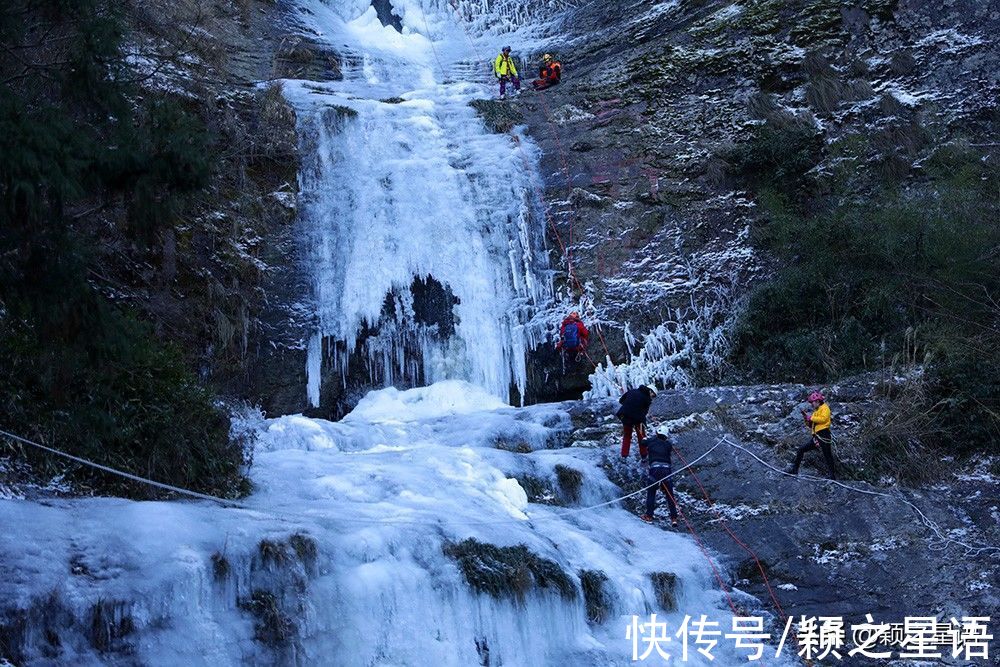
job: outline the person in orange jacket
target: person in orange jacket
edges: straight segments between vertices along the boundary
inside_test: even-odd
[[[577,360],[585,353],[589,342],[589,331],[582,321],[578,312],[574,310],[564,319],[560,327],[560,340],[555,348],[567,354],[573,354]]]
[[[822,393],[815,391],[808,397],[813,410],[810,414],[803,409],[802,414],[806,425],[811,431],[811,441],[797,450],[795,459],[791,467],[786,471],[790,474],[797,475],[803,458],[807,452],[817,449],[821,450],[828,466],[830,473],[830,478],[836,480],[835,464],[832,452],[832,437],[830,429],[832,418],[831,410]]]
[[[536,90],[543,90],[559,84],[561,80],[562,64],[555,60],[551,54],[545,54],[543,57],[543,63],[539,73],[540,78],[533,81],[533,85]]]

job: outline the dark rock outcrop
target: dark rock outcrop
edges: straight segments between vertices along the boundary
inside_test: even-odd
[[[698,535],[721,559],[728,576],[727,586],[750,593],[760,601],[760,611],[777,615],[772,592],[786,615],[843,615],[848,622],[863,622],[866,612],[883,622],[901,622],[904,616],[997,616],[1000,606],[995,584],[1000,576],[1000,532],[995,499],[1000,488],[1000,460],[988,457],[964,461],[942,456],[922,463],[940,471],[932,483],[906,488],[889,477],[869,479],[864,425],[884,412],[887,401],[874,378],[860,378],[834,387],[828,392],[834,415],[835,452],[845,487],[828,483],[821,455],[807,456],[799,479],[781,474],[792,459],[794,448],[809,439],[798,413],[807,389],[796,385],[733,387],[661,392],[651,407],[650,418],[660,420],[676,438],[674,469],[679,471],[725,438],[745,449],[724,442],[691,469],[673,478],[679,509]],[[574,405],[574,440],[581,446],[607,447],[606,470],[628,491],[642,487],[638,467],[619,461],[616,453],[619,430],[611,402]],[[642,501],[627,501],[640,514]],[[684,519],[678,530],[687,531]]]

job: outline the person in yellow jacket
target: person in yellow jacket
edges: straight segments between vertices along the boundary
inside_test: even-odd
[[[494,62],[494,73],[499,82],[500,88],[500,98],[506,98],[506,87],[508,83],[512,83],[515,91],[519,94],[520,90],[520,79],[513,59],[510,54],[511,50],[511,46],[505,46],[497,57]]]
[[[794,462],[787,472],[793,475],[797,475],[803,458],[806,453],[815,449],[821,450],[829,468],[831,479],[836,479],[835,463],[832,452],[832,437],[830,429],[832,418],[831,411],[822,393],[815,391],[809,395],[809,401],[813,409],[812,414],[803,410],[802,414],[807,426],[810,430],[812,436],[810,442],[798,448]]]

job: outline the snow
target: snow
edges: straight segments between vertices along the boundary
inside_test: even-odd
[[[5,577],[0,586],[2,600],[61,636],[65,659],[80,665],[102,662],[86,638],[98,606],[131,626],[120,641],[132,660],[148,665],[273,663],[358,665],[479,664],[478,644],[488,643],[493,664],[628,664],[631,653],[624,631],[632,616],[655,612],[677,625],[685,614],[706,614],[725,625],[730,616],[700,550],[687,536],[647,526],[617,504],[581,512],[579,507],[607,501],[620,494],[598,467],[605,452],[595,448],[564,447],[571,420],[558,406],[503,407],[485,391],[455,381],[401,392],[391,388],[371,393],[345,420],[335,423],[292,415],[256,423],[260,433],[252,475],[255,491],[238,509],[197,502],[136,502],[107,498],[48,501],[0,500],[4,526],[0,546]],[[500,546],[525,545],[532,553],[555,562],[578,590],[571,600],[550,589],[532,588],[521,601],[493,598],[471,588],[444,548],[469,538]],[[528,474],[553,479],[555,464],[569,465],[583,474],[579,505],[564,508],[530,503],[516,477]],[[588,624],[577,573],[597,569],[608,574],[609,617],[603,624]],[[270,649],[258,640],[262,620],[249,611],[255,595],[275,602],[273,612],[287,624],[287,644]],[[678,577],[678,611],[658,610],[649,573],[671,571]],[[526,454],[496,448],[500,441],[517,437],[528,443]],[[715,655],[724,664],[736,664],[735,650],[720,646]],[[218,576],[215,562],[224,558],[230,570]]]
[[[943,53],[951,54],[955,54],[970,48],[986,43],[984,39],[977,35],[965,35],[952,28],[940,29],[922,38],[915,43],[917,47],[928,47],[932,46],[939,47]]]
[[[371,393],[356,406],[348,416],[349,421],[361,420],[376,423],[389,415],[393,421],[413,421],[434,417],[499,409],[508,406],[503,401],[473,385],[462,381],[443,381],[426,388],[404,391],[388,388],[383,391]]]

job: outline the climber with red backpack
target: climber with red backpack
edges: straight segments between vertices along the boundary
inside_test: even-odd
[[[573,360],[579,360],[582,355],[586,353],[589,340],[589,331],[582,321],[578,312],[573,310],[563,321],[560,327],[560,338],[556,348],[565,354],[572,355]]]

